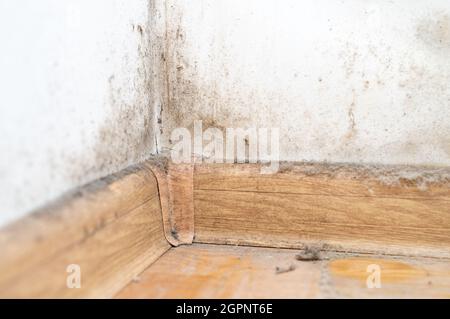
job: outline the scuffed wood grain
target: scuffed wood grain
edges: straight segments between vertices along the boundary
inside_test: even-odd
[[[314,168],[309,167],[308,173],[300,166],[271,175],[260,175],[259,165],[244,164],[242,165],[197,165],[195,169],[195,189],[194,196],[196,233],[195,243],[241,244],[271,247],[301,248],[310,243],[325,243],[330,250],[443,257],[450,257],[450,187],[446,182],[432,183],[427,192],[411,181],[401,181],[396,185],[385,185],[367,172],[356,172],[344,167],[328,171],[324,167]],[[428,180],[441,180],[437,177],[427,175]]]
[[[170,246],[164,237],[157,184],[152,172],[143,164],[132,167],[112,176],[83,187],[0,231],[0,245],[2,249],[2,256],[0,260],[0,297],[110,297],[167,250]],[[78,264],[81,268],[81,289],[69,289],[66,285],[67,272],[66,267],[71,264]]]
[[[295,194],[334,195],[341,196],[370,197],[408,198],[438,199],[450,201],[450,168],[432,168],[408,166],[384,166],[306,163],[294,163],[286,162],[280,164],[279,171],[273,174],[261,174],[261,165],[257,164],[197,164],[195,168],[194,189],[199,190],[230,190],[256,192],[271,192]]]
[[[118,294],[116,298],[450,298],[450,260],[444,260],[425,258],[374,256],[329,252],[322,252],[318,261],[297,261],[298,250],[233,246],[195,244],[193,245],[174,248],[159,259],[141,275],[139,281],[131,283]],[[381,272],[381,288],[368,288],[367,279],[370,274],[367,270],[370,265],[379,265]]]
[[[147,163],[148,167],[154,174],[157,180],[163,217],[164,232],[167,240],[174,246],[192,243],[194,235],[194,214],[193,191],[193,172],[194,168],[193,164],[177,164],[173,163],[167,158],[161,156]]]
[[[277,275],[276,267],[288,267],[295,262],[295,252],[286,250],[268,249],[254,249],[246,247],[195,245],[183,246],[172,249],[161,258],[141,275],[139,282],[130,284],[115,297],[120,298],[312,298],[319,295],[320,269],[317,265],[310,263],[299,264],[296,270]]]

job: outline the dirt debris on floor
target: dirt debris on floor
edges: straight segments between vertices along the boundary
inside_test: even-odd
[[[292,264],[287,267],[281,267],[277,266],[275,270],[276,275],[277,274],[280,274],[290,272],[295,270],[296,269],[295,265]]]
[[[320,246],[307,246],[304,250],[295,255],[295,259],[298,261],[318,261],[326,259],[328,259],[322,255],[322,247]]]

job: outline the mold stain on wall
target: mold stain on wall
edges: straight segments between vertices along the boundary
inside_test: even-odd
[[[205,127],[280,127],[282,159],[369,163],[433,165],[441,166],[448,164],[448,131],[444,119],[448,116],[450,64],[440,68],[434,58],[445,61],[443,53],[449,45],[448,10],[438,11],[430,15],[423,15],[423,8],[414,12],[397,31],[394,21],[383,23],[380,27],[363,24],[365,18],[360,19],[352,26],[342,21],[343,26],[338,23],[342,12],[328,19],[332,36],[317,32],[313,48],[309,49],[310,43],[294,37],[298,33],[294,24],[290,29],[280,28],[288,34],[277,33],[278,29],[267,33],[257,16],[263,17],[268,5],[264,2],[253,12],[243,4],[223,19],[228,25],[209,24],[218,13],[208,0],[198,3],[198,10],[187,10],[188,2],[167,1],[164,64],[166,72],[166,95],[162,117],[163,133],[160,144],[170,146],[170,132],[177,127],[191,128],[194,120],[202,120]],[[315,52],[315,60],[323,62],[306,69],[298,69],[303,63],[290,59],[289,52],[297,50],[300,58],[308,59]],[[285,87],[268,87],[266,78],[278,77]],[[282,22],[274,11],[271,26],[279,27]],[[288,46],[285,53],[279,57],[278,43]],[[254,77],[239,78],[244,73],[236,65],[240,66]],[[285,79],[286,71],[294,75],[291,83]],[[405,32],[399,41],[392,32]],[[391,9],[380,3],[379,12]],[[248,25],[239,24],[239,19],[248,19]],[[267,50],[259,54],[252,46]],[[290,69],[285,67],[285,59],[290,61]],[[255,34],[256,26],[258,22],[261,30]],[[266,38],[272,46],[265,47]],[[351,10],[352,4],[342,4]],[[375,29],[380,31],[382,35],[373,33]],[[278,41],[290,37],[288,42]],[[337,61],[337,65],[328,64]]]
[[[145,159],[155,152],[154,123],[155,116],[151,101],[151,84],[152,79],[151,60],[151,46],[149,36],[149,25],[131,23],[130,28],[130,37],[137,38],[137,59],[135,63],[127,63],[107,78],[107,97],[105,101],[105,106],[107,115],[97,130],[96,141],[94,145],[86,150],[85,154],[78,157],[73,157],[69,162],[71,167],[68,171],[71,179],[76,183],[82,183],[90,179],[94,179],[120,170]],[[126,83],[127,74],[132,74],[131,83]],[[124,56],[122,61],[129,61],[130,57]]]
[[[251,111],[236,107],[240,102],[243,106],[253,102],[255,105],[262,106],[258,101],[255,93],[251,92],[245,97],[238,95],[239,87],[243,83],[236,82],[229,88],[224,89],[221,85],[222,77],[228,77],[227,63],[221,62],[222,54],[226,54],[226,47],[219,53],[210,51],[208,55],[211,64],[220,64],[217,76],[206,79],[199,78],[198,61],[192,58],[190,47],[196,36],[191,30],[185,30],[186,24],[184,17],[183,7],[179,8],[169,0],[166,5],[166,30],[165,37],[166,47],[163,55],[164,61],[166,89],[166,98],[162,120],[164,133],[161,144],[167,146],[171,144],[170,133],[174,128],[185,127],[192,131],[194,121],[201,120],[204,130],[211,127],[218,128],[224,131],[228,127],[246,127],[257,124],[256,117],[251,115]],[[257,116],[263,112],[252,114]],[[266,112],[271,113],[270,107]],[[210,50],[209,46],[204,50]],[[207,45],[214,45],[213,42]]]
[[[438,51],[442,51],[448,55],[450,51],[450,16],[448,12],[444,11],[436,11],[426,17],[421,19],[417,25],[416,34],[417,38],[432,49]]]

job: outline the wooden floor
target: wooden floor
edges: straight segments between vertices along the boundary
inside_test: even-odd
[[[450,259],[392,257],[325,252],[310,258],[319,260],[302,261],[297,256],[304,256],[304,252],[298,250],[218,245],[195,244],[173,248],[166,253],[115,297],[120,298],[382,298],[450,298]],[[381,271],[380,280],[381,288],[367,288],[367,278],[371,273],[367,272],[369,265],[378,265]]]

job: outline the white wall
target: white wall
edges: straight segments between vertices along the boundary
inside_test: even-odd
[[[70,189],[139,161],[154,151],[153,116],[149,91],[149,67],[148,58],[150,47],[148,39],[148,0],[29,0],[25,1],[1,0],[0,5],[0,98],[0,224],[6,223],[51,200]]]
[[[228,127],[279,127],[281,131],[281,159],[344,162],[369,162],[392,164],[450,165],[450,2],[446,0],[183,0],[32,0],[26,1],[0,0],[0,179],[0,225],[17,218],[68,190],[142,160],[158,148],[171,147],[168,138],[173,128],[191,125],[195,119],[202,119],[207,126]]]
[[[164,145],[170,146],[168,138],[173,127],[188,126],[197,118],[217,127],[279,127],[281,131],[281,158],[287,160],[299,160],[396,164],[450,165],[450,0],[286,0],[282,1],[264,0],[169,0],[167,7],[169,45],[168,50],[170,97],[163,117]]]

